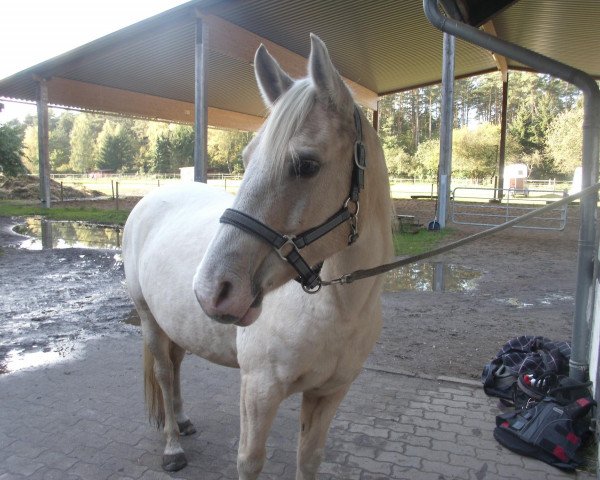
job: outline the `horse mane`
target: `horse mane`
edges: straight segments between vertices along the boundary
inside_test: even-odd
[[[271,112],[262,132],[263,138],[262,145],[268,145],[269,152],[261,152],[269,155],[271,164],[278,176],[283,170],[284,164],[290,148],[290,141],[304,122],[316,102],[316,92],[310,79],[306,78],[294,82],[290,89],[279,98],[272,107]],[[294,152],[290,153],[294,156]]]

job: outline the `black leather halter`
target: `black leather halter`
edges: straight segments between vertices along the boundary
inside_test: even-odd
[[[227,209],[220,218],[220,222],[234,226],[261,239],[274,248],[280,257],[291,265],[299,273],[299,280],[304,290],[308,293],[315,293],[320,290],[322,282],[319,274],[320,266],[311,268],[301,254],[300,250],[322,237],[340,225],[348,221],[350,225],[350,233],[348,237],[348,245],[352,244],[358,237],[359,192],[364,186],[364,176],[366,165],[366,154],[362,136],[362,128],[360,112],[355,104],[354,111],[354,117],[356,132],[356,140],[354,145],[353,168],[349,195],[338,212],[321,224],[297,235],[287,235],[279,233],[260,221],[245,213],[234,209]],[[350,203],[354,206],[349,208]]]

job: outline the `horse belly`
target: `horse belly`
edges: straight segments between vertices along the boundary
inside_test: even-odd
[[[218,218],[230,201],[230,196],[203,186],[181,186],[176,191],[167,189],[151,196],[137,209],[133,211],[126,227],[123,249],[128,286],[132,297],[140,296],[161,328],[171,340],[183,348],[212,362],[227,366],[238,367],[235,341],[236,327],[215,322],[205,315],[195,297],[192,286],[195,272],[218,225]]]

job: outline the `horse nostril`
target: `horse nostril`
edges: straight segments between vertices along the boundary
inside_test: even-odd
[[[225,301],[227,300],[232,289],[232,285],[229,281],[225,281],[221,283],[220,287],[219,292],[216,299],[215,306],[217,308]]]

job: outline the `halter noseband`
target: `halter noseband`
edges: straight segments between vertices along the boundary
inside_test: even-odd
[[[234,209],[226,209],[220,218],[220,222],[234,226],[261,239],[274,248],[280,257],[291,265],[299,273],[299,280],[304,290],[308,293],[315,293],[320,290],[322,282],[319,274],[320,266],[311,268],[301,254],[300,250],[322,237],[343,223],[349,220],[351,232],[348,237],[348,245],[354,243],[358,237],[359,192],[364,186],[364,172],[366,165],[366,157],[362,134],[362,126],[359,108],[354,106],[354,117],[356,132],[356,140],[354,145],[353,168],[349,195],[340,210],[322,224],[297,235],[284,235],[272,229],[265,224],[245,213]],[[354,209],[349,208],[350,203],[354,204]]]

